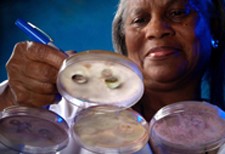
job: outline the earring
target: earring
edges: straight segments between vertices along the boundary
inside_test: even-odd
[[[217,40],[212,39],[211,42],[213,48],[218,48],[219,44],[219,41]]]

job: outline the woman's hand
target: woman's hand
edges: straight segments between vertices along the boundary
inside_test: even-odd
[[[3,94],[7,96],[11,104],[15,104],[29,106],[38,107],[46,105],[54,102],[57,97],[58,93],[56,86],[56,80],[59,69],[63,61],[67,56],[66,54],[53,48],[49,46],[33,42],[20,42],[15,45],[13,52],[9,60],[6,65],[8,76],[9,85]]]

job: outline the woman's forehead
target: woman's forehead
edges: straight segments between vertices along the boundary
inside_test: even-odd
[[[121,3],[124,3],[128,8],[130,7],[143,6],[147,7],[154,6],[166,6],[174,4],[189,4],[193,6],[198,5],[199,7],[199,4],[204,4],[201,1],[203,0],[121,0]],[[205,0],[205,4],[207,1],[209,0]]]
[[[122,1],[127,1],[129,5],[130,4],[131,5],[135,3],[140,4],[157,5],[165,5],[173,3],[181,3],[179,2],[185,3],[189,1],[193,1],[191,0],[124,0]]]
[[[196,11],[197,12],[207,13],[207,2],[211,1],[209,0],[121,0],[121,3],[126,12],[132,12],[136,10],[136,9],[138,10],[143,9],[143,10],[151,8],[160,9],[167,9],[171,8],[188,7]]]
[[[157,10],[166,9],[172,6],[184,6],[186,5],[188,0],[122,0],[124,1],[125,9],[128,12],[136,12],[137,10],[141,11],[139,10],[148,10],[153,8]]]

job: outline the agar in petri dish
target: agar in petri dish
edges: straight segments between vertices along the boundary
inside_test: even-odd
[[[153,144],[158,145],[157,147],[161,148],[159,153],[163,153],[163,151],[171,151],[181,153],[203,153],[207,152],[212,153],[216,153],[221,145],[225,143],[225,121],[224,117],[221,117],[222,114],[225,115],[225,114],[222,110],[215,106],[206,102],[190,101],[185,101],[176,103],[166,106],[157,112],[153,118],[150,124],[150,138]]]
[[[56,152],[61,150],[67,146],[68,140],[68,126],[62,118],[56,114],[50,111],[44,109],[40,109],[24,107],[19,107],[15,107],[9,108],[3,111],[0,121],[0,142],[4,145],[10,149],[21,152],[34,154],[35,153],[47,153]]]
[[[64,61],[57,78],[57,86],[59,91],[65,99],[77,106],[85,108],[89,106],[96,105],[113,105],[127,108],[132,106],[139,100],[143,93],[144,85],[143,87],[142,75],[138,68],[132,61],[121,55],[115,53],[103,51],[92,51],[88,52],[78,53]],[[84,102],[84,104],[79,104],[77,100],[80,100]]]
[[[94,107],[90,107],[81,111],[75,119],[73,130],[75,139],[85,148],[91,151],[102,153],[115,153],[119,152],[124,153],[131,153],[135,152],[139,150],[147,143],[149,135],[148,131],[148,123],[136,112],[131,109],[118,110],[115,106],[96,106]],[[114,112],[115,110],[119,111]]]

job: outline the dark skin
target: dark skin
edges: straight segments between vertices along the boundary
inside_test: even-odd
[[[202,75],[202,71],[210,56],[211,51],[210,42],[211,37],[209,28],[203,19],[198,16],[197,12],[189,11],[188,4],[185,0],[178,1],[168,0],[136,0],[128,2],[127,11],[124,20],[124,31],[128,57],[138,65],[142,71],[144,76],[145,92],[144,96],[134,108],[144,116],[148,122],[157,111],[164,106],[172,103],[187,100],[200,100],[200,82]]]
[[[200,98],[200,80],[202,67],[206,62],[210,55],[210,50],[208,46],[210,38],[207,27],[206,27],[196,35],[197,27],[205,22],[198,18],[197,14],[193,12],[186,14],[185,9],[185,1],[161,0],[163,1],[151,0],[134,0],[130,5],[128,1],[128,15],[124,20],[124,28],[128,57],[138,65],[143,73],[145,86],[145,94],[138,104],[133,108],[142,114],[149,121],[158,109],[170,103],[186,100],[195,100]],[[0,96],[2,101],[0,108],[2,109],[8,106],[15,104],[39,107],[54,102],[58,93],[56,87],[56,77],[63,60],[68,57],[67,55],[51,47],[37,43],[24,42],[16,44],[13,53],[6,66],[8,74],[9,84],[4,93]],[[151,50],[158,51],[151,54]],[[203,42],[200,38],[205,38]],[[205,44],[204,49],[201,45]],[[203,37],[201,32],[204,32]]]
[[[207,24],[197,12],[188,9],[187,4],[188,0],[132,0],[127,2],[123,28],[128,57],[138,65],[144,76],[145,91],[141,100],[132,108],[137,111],[149,122],[157,111],[164,106],[176,102],[188,100],[200,100],[200,86],[203,71],[209,60],[211,55],[211,48],[210,44],[211,38],[210,30]],[[9,83],[7,88],[0,96],[0,110],[15,104],[28,106],[39,107],[49,104],[54,103],[58,92],[56,86],[56,80],[59,69],[64,59],[69,56],[51,47],[36,43],[23,42],[17,44],[14,49],[13,53],[6,66]],[[153,150],[157,153],[155,148]]]
[[[8,86],[4,92],[0,97],[1,103],[0,109],[4,109],[4,108],[15,104],[36,107],[40,107],[54,102],[58,93],[56,86],[56,80],[58,71],[64,59],[68,57],[66,54],[59,51],[49,46],[37,43],[31,42],[23,42],[16,44],[14,49],[12,55],[6,65],[8,76]]]

